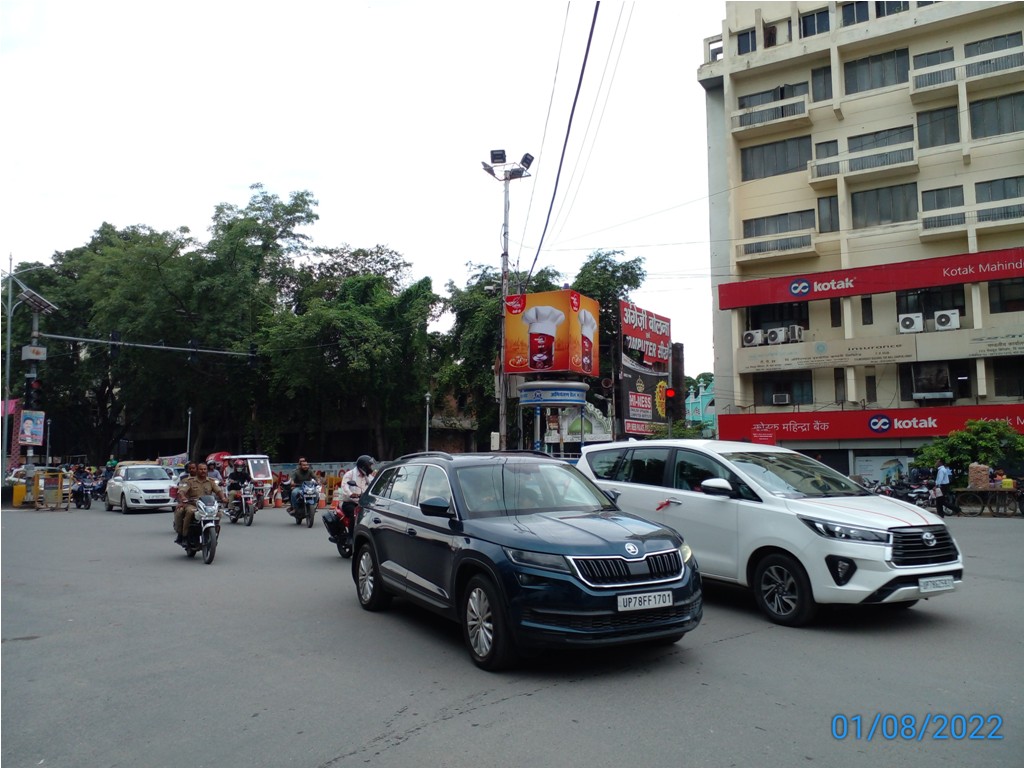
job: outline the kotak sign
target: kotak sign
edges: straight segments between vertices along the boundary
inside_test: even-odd
[[[914,261],[854,268],[803,276],[764,279],[722,284],[718,289],[720,310],[758,305],[817,300],[939,286],[1004,279],[1024,276],[1024,246],[1000,250]]]
[[[1004,420],[1018,432],[1024,433],[1024,405],[1008,404],[1004,405],[899,409],[874,409],[828,412],[718,415],[720,439],[766,442],[765,436],[771,433],[777,442],[804,440],[879,438],[930,438],[948,435],[951,431],[963,429],[968,420]]]

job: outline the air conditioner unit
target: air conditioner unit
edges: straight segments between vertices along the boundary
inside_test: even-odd
[[[779,394],[773,394],[772,399],[773,405],[788,405],[791,401],[790,394],[786,393]]]
[[[936,330],[948,330],[960,328],[960,313],[956,308],[951,310],[944,310],[935,312],[934,317],[934,321]]]
[[[788,327],[789,339],[790,343],[802,342],[804,335],[804,328],[799,325],[792,325]]]
[[[743,333],[742,338],[742,345],[746,347],[762,345],[764,342],[764,335],[762,330],[750,330]]]
[[[789,339],[789,333],[787,328],[772,328],[767,331],[767,344],[779,344],[786,343]]]
[[[924,319],[922,313],[899,314],[898,319],[899,333],[915,333],[924,331]]]

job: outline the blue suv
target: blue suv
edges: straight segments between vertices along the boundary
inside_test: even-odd
[[[588,647],[643,642],[673,643],[697,626],[702,617],[701,579],[689,548],[676,531],[620,511],[605,493],[569,464],[537,453],[455,454],[429,452],[407,455],[381,468],[363,498],[355,534],[352,573],[361,607],[372,612],[386,607],[393,596],[403,597],[459,623],[474,664],[492,671],[512,665],[523,651],[545,646]]]

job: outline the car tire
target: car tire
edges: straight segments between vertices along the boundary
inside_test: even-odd
[[[470,579],[462,595],[460,615],[464,638],[472,660],[479,667],[488,671],[497,671],[511,666],[517,660],[517,649],[508,625],[498,590],[490,579],[480,574]]]
[[[122,514],[128,514],[131,510],[127,503],[126,497],[122,494],[120,501],[120,505]]]
[[[108,513],[113,510],[114,506],[109,499],[109,497],[105,497],[104,500],[105,509]]]
[[[754,570],[753,587],[756,602],[763,613],[773,622],[784,626],[797,627],[807,624],[814,617],[817,608],[807,575],[803,568],[795,559],[788,555],[775,553],[761,559]]]
[[[356,582],[357,594],[361,607],[369,611],[378,611],[387,607],[391,600],[391,595],[387,593],[382,581],[375,553],[372,546],[368,543],[364,543],[360,548],[356,564]]]

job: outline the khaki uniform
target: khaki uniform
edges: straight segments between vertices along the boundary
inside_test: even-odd
[[[195,516],[196,507],[194,501],[205,495],[212,495],[218,497],[221,501],[225,500],[224,494],[213,480],[209,479],[201,480],[197,477],[188,477],[179,484],[178,497],[179,503],[174,512],[174,531],[183,536],[187,535],[188,529]],[[218,511],[218,521],[221,516]]]

